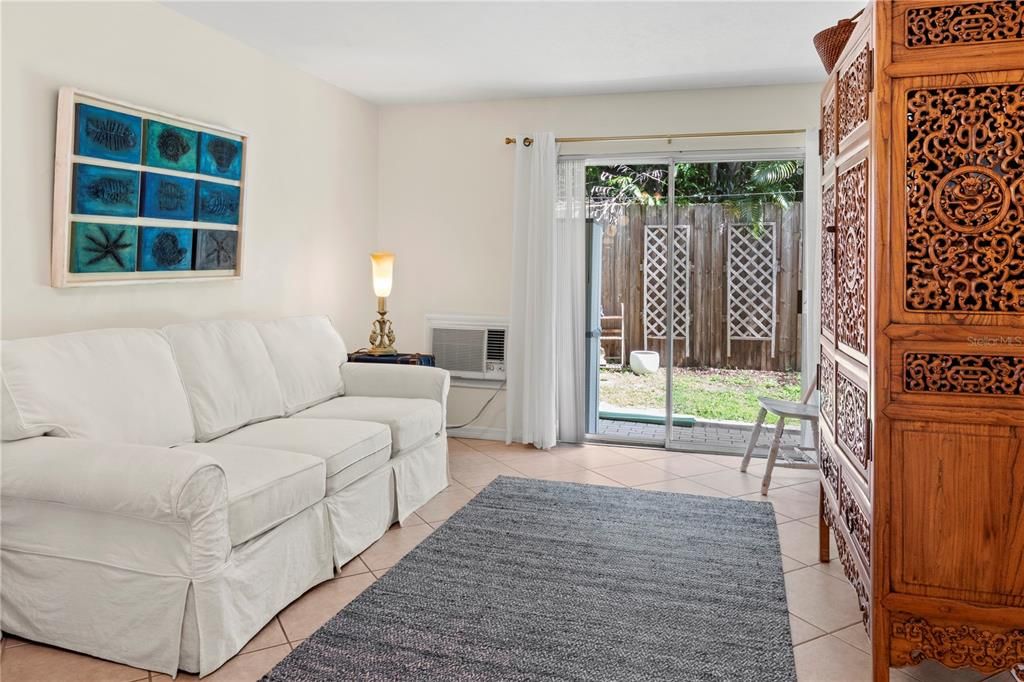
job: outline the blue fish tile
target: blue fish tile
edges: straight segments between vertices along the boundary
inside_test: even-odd
[[[73,175],[72,212],[76,214],[103,215],[126,217],[134,217],[138,216],[140,185],[139,172],[85,164],[74,164]]]
[[[192,266],[193,236],[193,229],[177,228],[142,227],[139,245],[139,271],[167,271],[190,270]]]

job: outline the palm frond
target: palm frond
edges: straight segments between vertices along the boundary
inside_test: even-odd
[[[799,172],[801,165],[797,161],[789,160],[780,160],[776,161],[769,161],[757,163],[752,170],[751,179],[756,185],[776,185],[790,179]]]

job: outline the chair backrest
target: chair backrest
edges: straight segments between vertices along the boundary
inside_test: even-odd
[[[802,404],[808,404],[815,391],[818,390],[818,378],[819,377],[815,376],[815,380],[810,383],[802,396],[801,401]]]

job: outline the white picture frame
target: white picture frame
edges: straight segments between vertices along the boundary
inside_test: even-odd
[[[59,89],[56,127],[51,262],[51,286],[56,288],[242,279],[245,249],[246,169],[249,139],[247,134],[222,126],[202,122],[66,86]],[[76,108],[80,103],[142,118],[142,130],[146,129],[146,120],[239,141],[241,145],[240,172],[238,181],[199,173],[198,164],[193,173],[147,165],[145,157],[140,157],[138,164],[76,154]],[[191,220],[142,217],[141,203],[136,217],[77,214],[73,212],[74,175],[76,163],[138,172],[141,179],[143,173],[176,176],[202,182],[239,187],[237,223],[231,224],[201,222],[195,214]],[[236,231],[237,235],[234,269],[185,269],[154,271],[142,271],[139,257],[135,258],[137,270],[120,272],[72,272],[72,233],[74,223],[85,223],[136,226],[137,240],[141,240],[142,229],[166,227],[193,229],[193,248],[200,230]]]

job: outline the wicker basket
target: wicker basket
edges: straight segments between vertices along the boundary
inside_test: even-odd
[[[831,73],[835,66],[838,59],[856,26],[856,20],[862,12],[858,12],[853,18],[840,20],[837,25],[824,30],[816,34],[813,39],[813,43],[824,66],[827,74]]]

